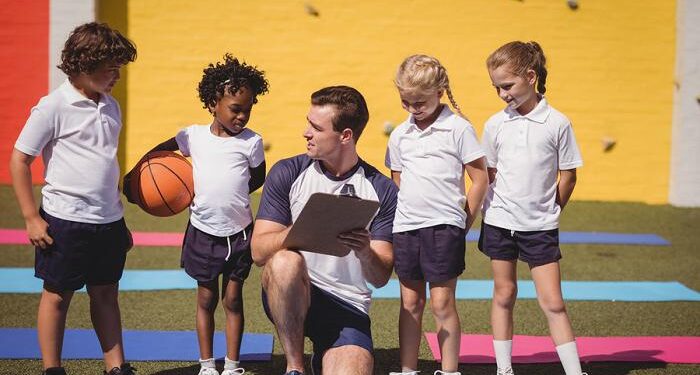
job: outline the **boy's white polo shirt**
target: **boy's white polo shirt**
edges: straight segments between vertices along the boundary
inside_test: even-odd
[[[48,214],[66,220],[88,223],[102,224],[117,221],[123,217],[123,208],[119,195],[118,185],[120,176],[117,155],[117,151],[121,126],[121,114],[117,102],[109,95],[101,95],[100,100],[96,103],[79,93],[67,79],[61,86],[40,100],[33,109],[14,146],[18,150],[28,155],[35,156],[42,155],[45,168],[44,175],[46,183],[42,190],[42,207]]]
[[[491,117],[486,123],[483,138],[483,143],[486,154],[488,167],[497,169],[495,181],[490,185],[484,205],[484,223],[512,230],[523,231],[534,231],[555,229],[559,227],[560,207],[556,202],[558,171],[578,168],[583,165],[570,120],[560,112],[549,105],[543,96],[537,106],[529,114],[521,115],[515,110],[507,108]]]
[[[433,124],[422,130],[416,125],[412,115],[392,132],[386,154],[385,165],[393,171],[401,172],[397,206],[393,229],[394,233],[418,229],[447,223],[465,229],[467,216],[464,209],[466,201],[465,190],[464,165],[485,155],[478,140],[474,129],[468,121],[454,113],[444,104],[443,109]]]

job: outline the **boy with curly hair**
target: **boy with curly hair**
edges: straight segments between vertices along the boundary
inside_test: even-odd
[[[182,248],[181,267],[198,282],[196,324],[200,353],[200,375],[217,375],[213,353],[214,313],[218,303],[219,289],[218,277],[222,274],[221,293],[226,319],[225,329],[227,349],[222,375],[237,375],[245,373],[239,366],[239,355],[244,323],[242,287],[252,265],[250,240],[253,224],[249,195],[263,184],[266,170],[262,140],[258,134],[246,127],[258,96],[268,92],[268,83],[262,71],[226,54],[222,63],[208,64],[198,88],[200,101],[213,116],[213,121],[207,125],[192,125],[183,129],[174,137],[158,145],[150,151],[178,151],[192,159],[195,194]],[[124,186],[130,186],[129,181],[136,172],[132,171],[125,178]],[[125,190],[128,200],[133,203],[138,199]]]
[[[133,375],[133,369],[124,359],[118,298],[118,284],[123,272],[127,251],[132,245],[131,235],[124,221],[118,186],[120,172],[117,157],[119,135],[122,125],[119,105],[110,93],[120,76],[120,68],[136,59],[136,49],[130,40],[107,25],[93,22],[78,26],[70,35],[62,52],[60,69],[69,77],[61,86],[40,100],[31,113],[15,144],[10,164],[14,190],[25,222],[29,239],[35,247],[35,276],[44,280],[38,311],[37,328],[45,375],[66,375],[60,361],[67,313],[73,293],[87,284],[92,322],[104,355],[105,375]],[[32,192],[31,164],[40,153],[43,157],[45,185],[42,190],[41,209],[37,208]]]

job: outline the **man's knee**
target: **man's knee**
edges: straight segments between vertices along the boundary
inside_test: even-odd
[[[262,280],[263,286],[267,291],[269,284],[286,285],[295,281],[308,279],[308,275],[305,262],[303,256],[296,251],[281,250],[271,257],[265,265],[263,271]]]
[[[323,354],[323,374],[336,374],[341,375],[345,374],[352,375],[358,374],[365,375],[369,375],[373,374],[374,358],[371,352],[365,348],[355,345],[346,345],[329,349]]]

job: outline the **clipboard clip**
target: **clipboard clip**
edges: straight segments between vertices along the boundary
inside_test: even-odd
[[[355,190],[354,185],[350,184],[345,184],[341,189],[339,196],[340,195],[341,196],[353,198],[357,199],[361,199],[356,194]]]

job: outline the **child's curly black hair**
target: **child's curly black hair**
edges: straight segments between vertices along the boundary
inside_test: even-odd
[[[268,92],[269,84],[264,75],[264,71],[260,71],[254,66],[250,66],[227,53],[225,54],[223,63],[210,64],[203,71],[203,76],[201,81],[198,86],[199,99],[203,102],[205,110],[215,106],[219,99],[224,96],[226,90],[229,94],[234,95],[238,92],[241,87],[247,87],[253,92],[253,104],[257,103],[257,95],[263,95]]]

